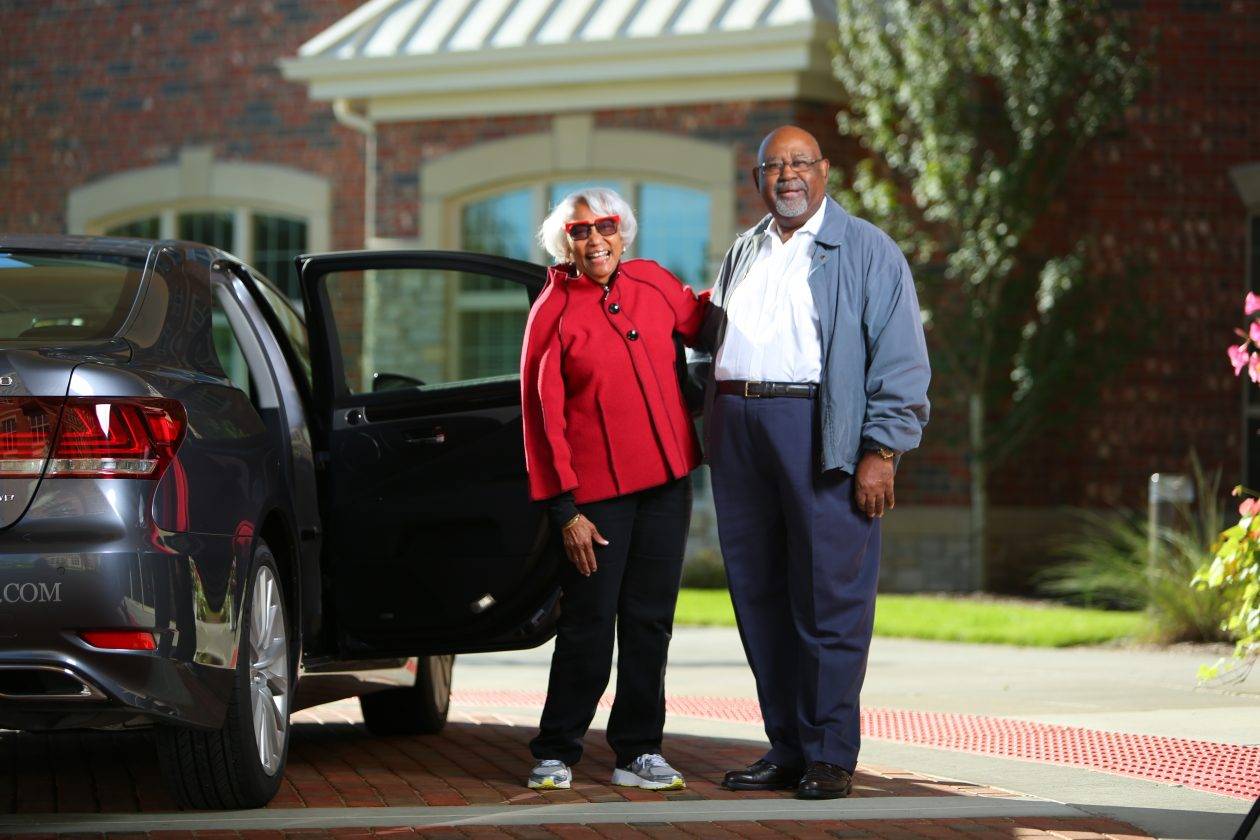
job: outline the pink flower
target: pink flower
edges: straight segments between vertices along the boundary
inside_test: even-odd
[[[1260,296],[1253,292],[1249,292],[1246,296],[1244,306],[1244,314],[1248,316],[1260,311]]]
[[[1253,321],[1249,327],[1248,336],[1252,342],[1260,346],[1260,321]]]
[[[1247,343],[1235,346],[1231,345],[1228,349],[1228,354],[1236,376],[1240,374],[1243,368],[1247,366],[1249,358],[1249,354],[1247,350]]]
[[[1260,353],[1252,353],[1248,361],[1248,374],[1252,382],[1260,384]]]
[[[1239,505],[1239,513],[1240,517],[1246,517],[1254,515],[1260,511],[1260,500],[1253,498],[1247,498]]]

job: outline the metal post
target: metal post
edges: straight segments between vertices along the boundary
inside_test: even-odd
[[[1192,480],[1186,475],[1167,473],[1155,473],[1150,476],[1148,487],[1148,568],[1153,570],[1157,565],[1160,536],[1173,526],[1177,518],[1177,508],[1195,501],[1195,491]]]

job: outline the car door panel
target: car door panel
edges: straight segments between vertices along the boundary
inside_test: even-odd
[[[326,452],[321,482],[329,581],[343,653],[362,657],[498,647],[503,634],[531,621],[555,596],[559,557],[539,506],[529,501],[522,446],[519,377],[506,371],[516,366],[506,347],[520,337],[503,334],[502,326],[523,326],[523,314],[543,279],[541,268],[509,260],[428,252],[305,257],[300,263],[311,331],[317,411],[324,419],[316,447]],[[465,312],[485,312],[487,303],[511,308],[491,311],[488,323],[498,329],[495,346],[472,345],[470,337],[486,332],[486,319],[468,318]],[[368,391],[384,372],[395,381],[387,390]],[[388,311],[380,301],[383,288],[395,292]],[[398,386],[398,375],[427,384]],[[441,308],[440,318],[423,307]]]

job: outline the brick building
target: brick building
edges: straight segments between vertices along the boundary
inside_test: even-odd
[[[0,4],[0,28],[10,34],[0,66],[0,169],[7,187],[0,230],[184,237],[224,245],[294,292],[289,258],[297,251],[379,247],[461,248],[543,259],[532,233],[549,205],[574,184],[609,183],[631,198],[643,225],[634,252],[660,261],[700,287],[734,234],[760,216],[760,204],[747,179],[760,138],[779,123],[798,122],[818,134],[834,166],[844,167],[857,152],[833,130],[839,94],[830,78],[827,39],[833,12],[824,0],[316,0],[141,2],[137,0],[51,0]],[[1088,231],[1110,264],[1141,259],[1144,291],[1164,314],[1139,358],[1070,429],[1048,435],[995,477],[992,492],[999,587],[1020,585],[1022,559],[1039,554],[1038,538],[1061,529],[1065,507],[1140,506],[1150,472],[1183,469],[1191,448],[1225,479],[1260,486],[1260,399],[1252,404],[1223,361],[1244,289],[1260,284],[1260,263],[1247,244],[1260,233],[1260,17],[1249,2],[1126,1],[1140,41],[1158,29],[1153,78],[1126,123],[1087,150],[1061,206],[1050,208],[1046,230]],[[362,372],[386,368],[434,382],[502,374],[512,370],[527,302],[483,277],[380,276],[354,301],[364,311]],[[887,521],[885,584],[904,589],[967,587],[967,464],[947,434],[964,420],[940,382],[927,445],[904,462],[897,513]],[[697,510],[693,550],[712,544],[712,518],[702,498]]]

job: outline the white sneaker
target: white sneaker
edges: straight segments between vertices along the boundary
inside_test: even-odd
[[[571,785],[572,773],[570,768],[562,761],[552,759],[540,760],[530,773],[527,785],[530,789],[546,790],[569,789]]]
[[[613,771],[612,784],[620,786],[636,787],[649,790],[674,790],[686,788],[686,784],[681,774],[669,765],[660,754],[643,754],[624,767],[618,767]]]

